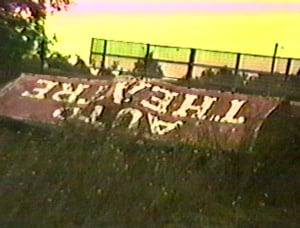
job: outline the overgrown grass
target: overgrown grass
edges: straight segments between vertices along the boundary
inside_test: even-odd
[[[242,152],[236,153],[221,151],[215,151],[177,143],[163,143],[111,131],[100,131],[84,125],[80,126],[69,124],[61,128],[51,128],[37,127],[7,120],[0,120],[0,227],[9,227],[297,227],[300,223],[299,215],[300,201],[299,147],[296,143],[299,138],[294,138],[293,145],[289,142],[278,151],[268,151],[268,142],[266,142],[264,153],[259,149],[250,153]]]

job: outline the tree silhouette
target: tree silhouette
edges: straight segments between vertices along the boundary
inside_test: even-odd
[[[47,13],[52,13],[66,8],[69,3],[69,0],[41,0],[37,1],[33,0],[0,0],[0,70],[4,71],[7,74],[12,73],[18,69],[18,65],[22,64],[22,60],[31,55],[36,54],[40,57],[42,63],[45,57],[50,40],[46,36],[44,30],[44,23]]]

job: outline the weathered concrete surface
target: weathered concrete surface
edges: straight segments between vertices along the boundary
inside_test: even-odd
[[[90,80],[41,75],[28,75],[24,74],[0,90],[0,115],[20,120],[35,121],[46,123],[55,123],[68,119],[74,119],[95,125],[97,127],[117,128],[132,131],[143,136],[172,141],[177,140],[218,148],[224,150],[236,150],[249,145],[254,141],[263,123],[274,111],[278,110],[282,103],[279,99],[245,95],[199,89],[192,89],[175,85],[157,80],[142,80],[128,76],[109,80]],[[106,123],[111,123],[109,127]]]

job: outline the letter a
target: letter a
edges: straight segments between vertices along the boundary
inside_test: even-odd
[[[148,119],[150,127],[151,133],[154,134],[163,135],[177,128],[182,125],[183,125],[183,123],[182,121],[178,121],[171,123],[173,122],[168,122],[161,120],[158,119],[158,117],[151,115],[153,114],[148,113]]]

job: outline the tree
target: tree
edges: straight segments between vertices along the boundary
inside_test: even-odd
[[[11,71],[18,69],[18,65],[21,64],[22,60],[32,54],[38,54],[42,61],[47,51],[49,39],[46,36],[44,30],[44,23],[47,13],[51,13],[65,9],[70,4],[70,0],[0,0],[0,70],[4,71],[7,73],[12,73]]]

